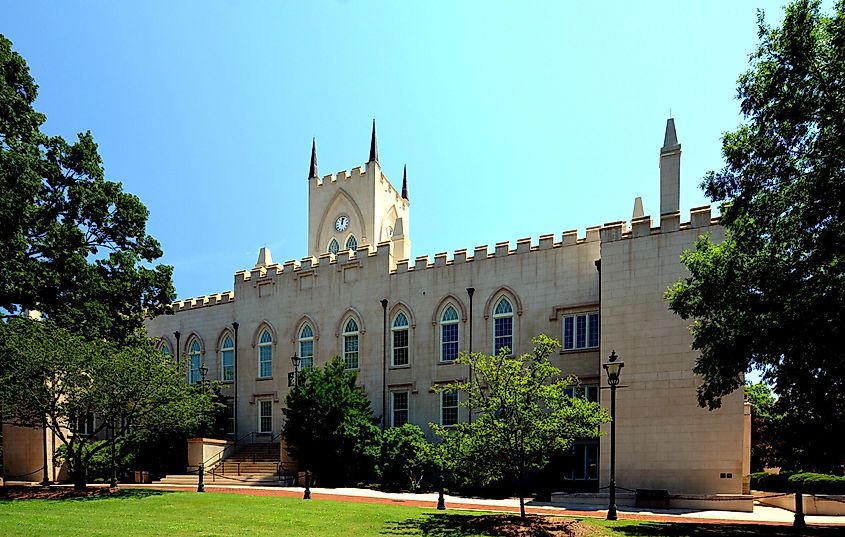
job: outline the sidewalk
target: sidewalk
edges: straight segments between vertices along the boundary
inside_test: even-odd
[[[619,520],[644,520],[658,522],[719,523],[738,523],[792,525],[794,518],[793,512],[773,507],[754,505],[754,513],[712,510],[698,511],[683,509],[646,509],[627,507],[618,508]],[[312,488],[312,499],[371,503],[400,504],[409,506],[435,508],[438,500],[438,493],[391,493],[368,489],[348,488]],[[526,499],[526,512],[533,514],[605,518],[607,505],[581,505],[563,506]],[[502,512],[519,512],[519,499],[515,498],[497,500],[445,495],[446,509],[497,511]],[[302,487],[270,487],[229,485],[223,486],[207,484],[204,489],[208,492],[241,494],[261,496],[302,497],[303,491]],[[805,516],[807,525],[845,525],[845,517],[829,516]],[[178,490],[191,491],[197,488],[193,485],[151,485],[127,484],[120,488],[152,488],[162,490]]]

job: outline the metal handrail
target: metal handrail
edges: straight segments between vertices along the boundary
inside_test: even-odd
[[[211,470],[212,476],[214,476],[214,471],[221,461],[227,456],[236,453],[238,450],[238,445],[247,438],[254,437],[255,432],[250,432],[243,436],[232,444],[225,447],[224,449],[205,460],[202,464],[204,468],[208,469],[212,462],[216,463]]]

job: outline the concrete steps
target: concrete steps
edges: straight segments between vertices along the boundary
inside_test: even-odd
[[[203,482],[207,485],[289,486],[295,482],[295,474],[283,474],[279,476],[280,447],[278,443],[263,443],[247,445],[205,473]],[[191,485],[196,486],[198,478],[196,474],[186,474],[182,475],[169,475],[154,483],[165,485]]]

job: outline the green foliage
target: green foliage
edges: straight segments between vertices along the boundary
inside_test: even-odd
[[[21,425],[40,426],[46,415],[47,426],[66,447],[66,456],[72,478],[77,486],[84,486],[86,468],[96,454],[110,445],[111,440],[93,445],[98,436],[104,436],[114,428],[114,438],[121,439],[130,429],[135,436],[154,435],[161,431],[188,430],[198,428],[215,408],[213,396],[184,383],[184,371],[154,348],[148,341],[138,341],[130,346],[117,346],[101,340],[87,340],[58,327],[52,321],[34,321],[23,318],[13,318],[0,325],[0,401],[5,419]],[[75,420],[90,414],[96,416],[96,426],[89,436],[73,432]]]
[[[544,467],[551,455],[569,449],[574,439],[599,437],[599,426],[609,420],[607,412],[596,403],[566,395],[564,390],[575,381],[571,378],[561,378],[561,372],[548,359],[559,347],[559,342],[541,334],[533,339],[533,353],[520,356],[508,356],[509,349],[503,349],[496,357],[477,353],[462,353],[456,362],[473,368],[470,380],[437,387],[437,391],[458,390],[462,399],[461,406],[472,411],[472,422],[462,422],[452,427],[432,426],[443,439],[441,455],[447,468],[454,475],[487,483],[509,477],[518,480],[522,517],[524,513],[524,493],[521,486],[527,471]]]
[[[112,447],[107,440],[95,440],[85,444],[82,450],[82,457],[88,460],[86,471],[86,475],[89,481],[109,481],[112,476]],[[136,452],[130,448],[130,443],[124,438],[118,438],[114,443],[114,466],[118,471],[128,469],[134,464],[136,457]],[[56,461],[60,463],[69,462],[67,445],[62,444],[56,449],[55,456]]]
[[[721,218],[728,234],[724,242],[715,245],[705,235],[682,258],[691,274],[666,292],[672,310],[685,319],[692,319],[693,347],[702,353],[694,370],[703,380],[697,396],[702,407],[719,408],[722,397],[743,386],[743,374],[754,368],[760,370],[779,396],[774,408],[783,416],[790,466],[829,469],[843,463],[842,450],[830,440],[845,436],[845,369],[841,368],[843,329],[841,313],[845,308],[845,89],[845,2],[836,2],[831,16],[822,15],[818,1],[798,0],[787,5],[782,27],[768,27],[761,13],[759,24],[759,46],[751,56],[751,68],[738,79],[738,94],[746,123],[723,137],[724,169],[705,176],[703,187],[712,201],[726,201]]]
[[[145,316],[164,312],[175,295],[169,266],[147,266],[163,255],[158,242],[146,233],[147,210],[136,196],[123,192],[121,184],[106,180],[97,147],[90,132],[79,134],[76,142],[70,144],[60,137],[43,134],[40,129],[47,117],[33,109],[38,90],[22,57],[12,50],[10,41],[0,34],[0,207],[0,313],[16,314],[24,310],[40,310],[61,326],[70,328],[90,338],[102,337],[121,342],[135,336]]]
[[[789,483],[789,479],[793,472],[786,471],[782,471],[778,474],[763,472],[756,472],[751,474],[751,488],[754,490],[770,492],[787,492],[791,491]]]
[[[786,449],[781,438],[783,432],[783,416],[776,411],[775,406],[777,401],[768,385],[764,383],[746,384],[744,388],[746,399],[752,406],[751,431],[752,438],[751,453],[751,469],[754,471],[783,466],[786,461],[783,454]]]
[[[433,474],[439,464],[435,446],[428,442],[422,429],[414,424],[406,424],[400,427],[389,428],[382,435],[382,457],[380,465],[381,481],[384,487],[390,489],[402,489],[414,491],[419,490],[424,478]]]
[[[841,495],[845,494],[845,477],[824,474],[805,472],[792,474],[788,479],[789,484],[792,490],[798,490],[810,494],[828,494]]]
[[[336,357],[323,368],[315,368],[301,372],[296,386],[291,389],[285,400],[283,435],[288,445],[287,450],[299,463],[301,467],[311,470],[322,485],[347,485],[370,481],[375,474],[376,462],[380,453],[380,431],[366,395],[357,384],[357,373],[345,370],[343,359]]]

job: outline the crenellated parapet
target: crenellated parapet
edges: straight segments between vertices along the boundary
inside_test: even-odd
[[[712,215],[711,205],[707,205],[690,209],[689,221],[681,222],[681,215],[679,211],[662,215],[657,226],[652,227],[652,217],[644,216],[632,220],[629,226],[627,221],[620,221],[605,223],[600,229],[601,242],[612,242],[620,240],[663,234],[692,229],[704,228],[715,225],[719,225],[721,217]]]
[[[226,292],[186,299],[175,302],[171,304],[174,312],[213,306],[235,302],[235,291],[226,291]]]

